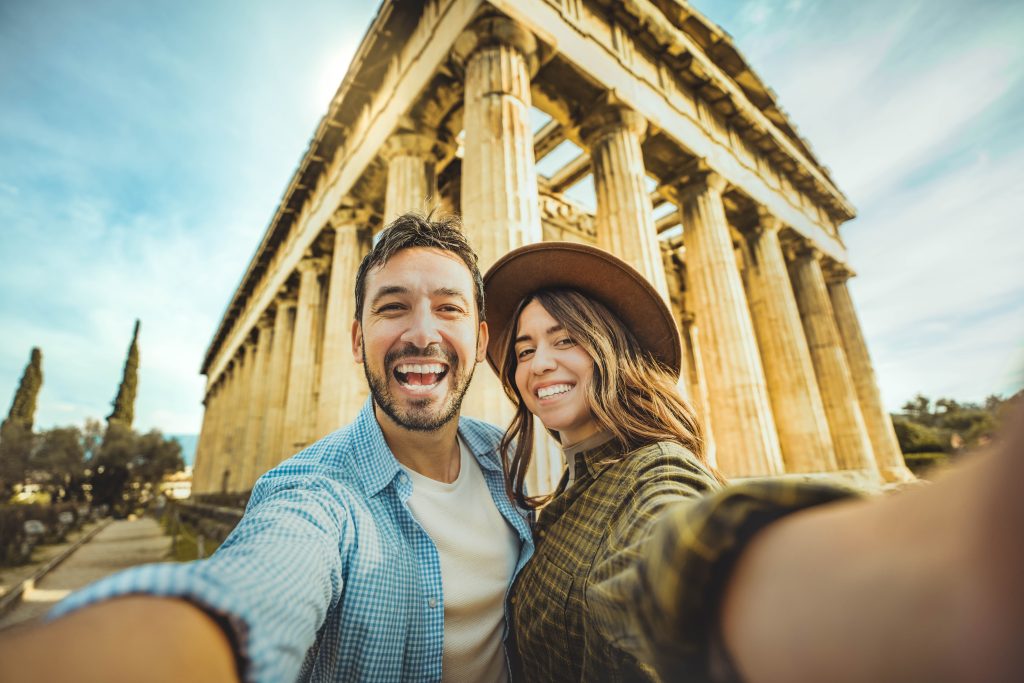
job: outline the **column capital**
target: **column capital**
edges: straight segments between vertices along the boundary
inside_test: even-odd
[[[856,274],[844,264],[829,259],[822,262],[823,274],[827,284],[831,285],[844,283]]]
[[[373,213],[369,207],[363,206],[339,206],[328,220],[329,225],[337,231],[340,230],[350,229],[357,230],[362,228],[368,226]]]
[[[411,156],[425,158],[442,156],[434,149],[439,145],[437,138],[419,130],[399,130],[392,134],[380,149],[380,155],[387,162],[398,156]]]
[[[296,266],[296,270],[301,274],[308,272],[314,272],[318,275],[326,270],[329,264],[329,260],[325,257],[317,256],[304,256]]]
[[[781,220],[773,214],[765,207],[759,205],[757,208],[757,221],[754,227],[756,233],[766,232],[777,233],[781,230],[784,224]]]
[[[725,178],[710,168],[704,168],[696,170],[685,172],[675,181],[677,200],[681,203],[698,194],[709,192],[720,195],[725,191],[729,184]]]
[[[283,287],[274,300],[273,305],[278,311],[284,308],[297,305],[297,294],[292,287]]]
[[[261,333],[273,327],[275,317],[275,313],[269,306],[260,316],[257,321],[256,326]]]
[[[580,134],[586,146],[591,147],[607,134],[624,130],[640,138],[647,131],[647,121],[642,115],[624,104],[615,102],[613,96],[606,96],[596,109],[586,117],[580,125]]]
[[[488,47],[502,45],[510,46],[522,54],[526,61],[530,75],[535,75],[539,67],[536,38],[529,30],[511,18],[498,14],[486,14],[478,19],[457,38],[452,49],[452,56],[458,66],[464,67],[478,50]]]
[[[787,261],[791,262],[803,259],[808,259],[817,261],[820,263],[823,258],[823,253],[808,240],[801,238],[785,244],[783,248]]]

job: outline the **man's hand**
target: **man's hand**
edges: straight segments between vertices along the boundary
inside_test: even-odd
[[[23,682],[75,681],[82,682],[189,681],[238,682],[234,655],[226,634],[205,612],[184,600],[143,596],[128,596],[90,606],[54,621],[0,633],[0,679]]]

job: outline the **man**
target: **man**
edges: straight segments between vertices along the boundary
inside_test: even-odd
[[[296,679],[381,681],[423,680],[506,680],[504,594],[534,549],[527,522],[506,497],[497,446],[501,433],[496,427],[459,416],[461,401],[488,344],[481,277],[475,256],[454,219],[432,220],[405,214],[390,225],[361,264],[356,280],[356,317],[352,330],[353,351],[365,370],[372,396],[356,420],[263,475],[255,487],[244,518],[211,559],[187,564],[143,566],[109,578],[69,598],[54,610],[59,619],[0,647],[19,654],[28,675],[84,680],[91,674],[100,679],[151,680],[162,671],[179,680],[233,680],[287,681]],[[42,673],[30,650],[47,653],[51,667],[60,658],[71,668]],[[158,638],[139,638],[156,627]]]

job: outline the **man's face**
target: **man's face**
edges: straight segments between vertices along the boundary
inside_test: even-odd
[[[400,251],[382,266],[370,270],[366,277],[366,297],[361,320],[354,323],[352,332],[354,356],[362,362],[375,404],[396,424],[406,429],[421,431],[435,431],[457,416],[476,364],[483,360],[487,344],[487,328],[476,310],[473,279],[469,270],[457,255],[439,249],[418,247]]]

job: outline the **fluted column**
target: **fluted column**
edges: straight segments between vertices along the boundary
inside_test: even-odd
[[[461,200],[465,230],[479,257],[481,271],[487,269],[495,260],[514,248],[542,240],[542,234],[532,131],[529,122],[531,103],[530,78],[536,67],[536,41],[528,31],[508,18],[492,16],[480,20],[460,36],[455,45],[455,58],[465,64],[465,85],[463,121],[465,132]]]
[[[236,421],[240,367],[237,356],[231,360],[226,371],[224,405],[220,427],[220,444],[214,464],[214,469],[212,473],[212,491],[221,492],[225,491],[226,472],[230,473],[234,451],[234,440]]]
[[[401,131],[391,136],[380,152],[387,165],[387,182],[386,187],[384,221],[385,226],[398,216],[411,211],[428,213],[432,203],[437,201],[435,182],[435,157],[434,153],[435,139],[419,132]]]
[[[216,483],[214,479],[214,473],[222,455],[222,437],[223,416],[225,401],[225,379],[223,374],[214,384],[211,390],[211,397],[209,406],[210,416],[210,434],[204,448],[204,459],[202,463],[197,462],[202,468],[199,474],[200,486],[197,493],[208,493],[216,490]]]
[[[212,455],[210,451],[210,442],[213,430],[213,415],[214,393],[212,387],[204,397],[203,404],[204,408],[201,428],[193,463],[192,472],[192,495],[204,492],[205,482],[204,478],[206,469]]]
[[[536,69],[536,42],[532,34],[508,18],[489,16],[479,20],[456,41],[454,56],[465,67],[465,81],[463,122],[465,131],[461,199],[464,229],[479,258],[480,269],[484,271],[497,259],[514,248],[542,240],[542,233],[532,132],[529,119],[531,104],[530,78]],[[510,422],[512,407],[494,375],[485,367],[475,375],[463,406],[463,413],[503,426]],[[531,474],[533,490],[540,489],[538,474],[548,465],[539,462]]]
[[[757,225],[749,236],[748,300],[756,333],[777,430],[787,472],[810,472],[836,470],[836,462],[825,412],[779,238],[780,221],[772,215],[762,214]]]
[[[722,195],[726,183],[719,175],[709,172],[695,177],[678,192],[686,251],[686,282],[688,297],[701,326],[701,350],[709,393],[711,418],[714,425],[718,466],[727,476],[745,476],[779,474],[783,471],[782,459],[754,332],[726,218]]]
[[[709,462],[717,466],[717,448],[711,416],[710,397],[700,349],[700,337],[695,315],[686,309],[684,297],[683,302],[682,327],[681,331],[683,340],[684,352],[689,358],[690,373],[689,384],[693,404],[704,429],[705,443],[705,454]]]
[[[842,267],[829,269],[827,280],[829,296],[869,438],[878,468],[884,479],[891,482],[907,481],[915,479],[906,466],[893,426],[891,418],[883,403],[876,375],[853,303],[846,283],[851,273]]]
[[[581,126],[581,133],[590,151],[597,203],[596,222],[598,246],[618,256],[642,273],[664,298],[668,297],[666,278],[653,215],[653,209],[649,193],[645,186],[646,172],[640,143],[647,126],[645,119],[638,113],[622,105],[607,104],[588,116]]]
[[[253,394],[251,390],[256,358],[256,340],[250,335],[245,341],[239,352],[241,361],[241,371],[239,379],[239,393],[236,409],[235,443],[231,466],[230,491],[237,491],[245,490],[247,485],[244,479],[246,462],[249,457],[249,447],[247,441],[249,426],[249,417],[254,401]]]
[[[263,446],[257,470],[257,477],[272,468],[290,454],[284,443],[284,417],[286,400],[289,393],[289,374],[295,322],[297,300],[292,292],[281,292],[275,302],[275,313],[272,339],[265,412],[266,416],[262,440]]]
[[[326,266],[326,259],[307,257],[299,262],[298,268],[300,279],[289,375],[289,386],[285,404],[285,450],[294,453],[311,443],[313,429],[316,422],[314,394],[316,387],[316,355],[318,319],[321,299],[319,276]]]
[[[363,373],[351,355],[351,328],[355,317],[354,284],[362,253],[359,231],[367,224],[368,212],[357,209],[341,209],[335,213],[332,222],[335,234],[325,315],[323,348],[316,438],[321,437],[346,424],[354,418],[366,397],[368,390]]]
[[[794,250],[790,268],[792,284],[810,352],[830,429],[838,467],[842,469],[877,471],[852,379],[833,314],[820,264],[820,252],[809,246]]]
[[[254,354],[248,381],[247,411],[242,453],[239,462],[239,490],[249,490],[259,475],[257,469],[262,448],[263,426],[265,421],[266,399],[266,391],[268,383],[269,363],[272,336],[273,318],[265,312],[258,321],[256,331],[256,341],[254,347]]]

